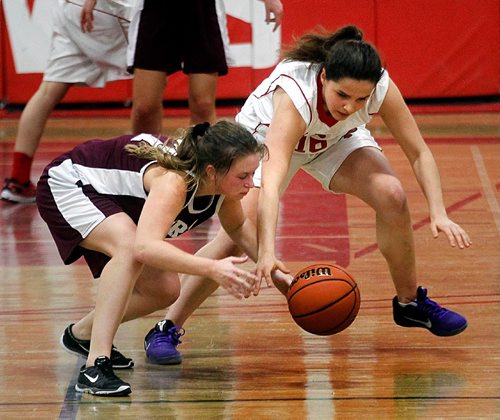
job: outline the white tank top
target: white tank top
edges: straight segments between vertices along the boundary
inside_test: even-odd
[[[279,87],[285,91],[293,102],[306,124],[306,130],[304,136],[297,145],[295,153],[317,154],[324,151],[358,127],[366,125],[378,111],[387,93],[390,78],[387,71],[384,71],[372,94],[363,108],[342,121],[336,121],[324,112],[322,96],[318,94],[318,81],[321,65],[306,62],[290,61],[285,60],[278,64],[271,74],[259,85],[249,97],[236,117],[236,121],[247,127],[258,140],[265,141],[265,137],[273,115],[272,93]]]

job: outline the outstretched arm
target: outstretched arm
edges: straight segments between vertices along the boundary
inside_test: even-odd
[[[216,260],[191,254],[180,249],[165,239],[170,228],[184,204],[186,193],[186,185],[184,179],[179,175],[171,172],[157,177],[151,181],[150,191],[138,222],[135,243],[135,254],[138,261],[161,270],[209,277],[223,287],[232,295],[238,298],[250,296],[257,280],[256,276],[237,266],[246,261],[246,257],[232,257]]]
[[[467,232],[449,218],[445,209],[439,172],[434,158],[431,151],[423,139],[419,129],[400,92],[396,85],[391,81],[387,95],[380,109],[380,114],[383,120],[403,150],[409,161],[427,200],[430,214],[432,235],[436,238],[441,231],[446,235],[451,246],[462,248],[471,246],[471,242]]]
[[[251,218],[245,214],[240,200],[234,200],[230,201],[226,199],[221,207],[219,211],[219,217],[222,226],[231,238],[253,261],[257,262],[258,253],[257,250],[257,229]],[[280,291],[285,294],[292,279],[286,266],[280,261],[276,261],[276,266],[277,270],[272,272],[273,282]],[[246,206],[257,206],[258,189],[255,189],[250,192],[251,196],[245,198],[247,201]],[[259,280],[255,286],[253,293],[255,296],[259,294],[261,283]],[[270,287],[271,283],[267,282],[267,286]]]
[[[256,273],[258,278],[265,277],[267,284],[271,283],[271,272],[278,267],[275,252],[275,241],[279,210],[279,202],[287,175],[292,155],[297,143],[305,133],[306,125],[290,98],[282,89],[278,88],[273,96],[273,117],[268,131],[266,135],[266,144],[269,150],[269,159],[264,161],[262,165],[262,182],[258,206],[258,227],[259,253]]]

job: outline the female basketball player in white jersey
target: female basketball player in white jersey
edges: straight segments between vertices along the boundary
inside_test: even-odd
[[[95,278],[100,278],[95,310],[67,328],[61,339],[62,345],[69,351],[88,358],[81,370],[75,390],[100,395],[128,395],[131,391],[130,385],[116,376],[112,368],[130,368],[134,363],[111,346],[120,323],[163,309],[175,301],[179,292],[178,272],[208,276],[237,298],[249,297],[257,281],[256,275],[238,267],[246,258],[236,257],[213,259],[195,256],[183,251],[165,239],[176,237],[200,224],[217,213],[225,231],[255,260],[257,256],[256,228],[244,215],[240,201],[254,185],[252,179],[261,159],[266,156],[266,146],[258,141],[244,128],[225,120],[210,127],[208,123],[196,125],[174,150],[172,143],[166,147],[152,135],[123,136],[107,141],[95,140],[84,143],[54,160],[45,170],[37,186],[37,203],[41,216],[47,224],[65,264],[71,264],[83,255]]]
[[[468,235],[461,227],[448,218],[443,201],[440,179],[436,163],[398,89],[382,65],[376,49],[362,39],[361,30],[349,25],[331,34],[306,34],[286,53],[285,58],[248,98],[236,120],[247,127],[257,139],[265,142],[269,149],[270,159],[262,163],[262,176],[258,172],[254,181],[261,191],[255,190],[245,198],[244,205],[249,216],[255,217],[258,209],[259,245],[258,275],[271,284],[271,272],[277,268],[286,270],[275,254],[275,239],[280,197],[296,172],[302,167],[329,191],[357,196],[375,210],[378,246],[387,262],[397,295],[393,300],[394,321],[401,326],[426,328],[434,334],[443,336],[458,334],[467,327],[466,318],[440,306],[428,298],[426,289],[417,286],[413,233],[405,191],[379,146],[365,126],[374,114],[379,114],[406,155],[428,202],[433,237],[443,231],[452,247],[467,248],[471,243]],[[179,327],[217,285],[206,280],[189,278],[182,282],[181,296],[168,312],[166,318]],[[218,257],[234,251],[226,235],[221,231],[214,241],[202,250],[203,254]],[[173,339],[172,345],[164,344],[165,353],[177,352]],[[274,282],[283,293],[287,286]]]

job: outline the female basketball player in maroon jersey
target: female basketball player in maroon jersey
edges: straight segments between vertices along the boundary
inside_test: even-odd
[[[112,347],[112,341],[121,322],[137,318],[169,306],[177,298],[179,291],[178,272],[208,276],[237,298],[248,297],[258,280],[255,275],[238,267],[246,258],[234,257],[214,259],[188,254],[165,239],[176,237],[193,228],[217,213],[225,231],[255,260],[257,256],[256,228],[244,215],[240,200],[254,187],[252,177],[267,149],[244,128],[233,123],[223,121],[209,127],[208,123],[196,125],[181,142],[162,143],[152,135],[124,136],[107,141],[93,140],[77,146],[48,165],[38,183],[37,202],[41,216],[48,225],[63,260],[68,265],[83,255],[95,278],[100,277],[95,309],[79,321],[66,329],[61,340],[67,350],[87,357],[87,363],[81,369],[75,390],[100,395],[128,395],[131,391],[130,385],[116,376],[112,368],[130,368],[134,363]]]

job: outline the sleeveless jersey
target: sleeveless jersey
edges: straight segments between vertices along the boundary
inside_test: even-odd
[[[143,185],[144,172],[154,161],[138,158],[124,150],[124,146],[132,142],[145,141],[153,145],[161,146],[161,142],[154,136],[145,134],[136,136],[126,135],[110,140],[92,140],[81,144],[58,158],[49,165],[41,179],[45,177],[51,189],[64,189],[64,185],[76,185],[81,188],[84,194],[95,193],[108,197],[118,204],[126,214],[130,216],[133,221],[137,223],[147,195]],[[170,228],[167,237],[176,237],[200,224],[214,215],[219,209],[225,197],[220,195],[195,197],[197,186],[189,190],[183,207]],[[58,204],[59,210],[64,213],[64,199]],[[81,232],[83,237],[86,232]],[[72,211],[68,208],[68,214]]]
[[[273,108],[272,97],[275,90],[280,87],[288,94],[306,124],[305,136],[298,142],[294,153],[312,155],[323,152],[344,137],[346,138],[359,127],[364,127],[379,110],[387,93],[390,78],[386,70],[384,70],[381,78],[364,107],[342,121],[338,121],[325,113],[321,93],[319,77],[321,65],[304,62],[285,60],[278,64],[271,74],[252,93],[236,117],[236,121],[247,127],[258,140],[265,141],[266,134],[273,116]]]

